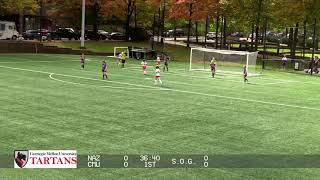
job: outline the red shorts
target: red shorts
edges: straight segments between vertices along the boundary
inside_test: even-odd
[[[156,76],[156,80],[160,80],[160,76]]]
[[[146,70],[147,68],[147,66],[142,66],[143,70]]]

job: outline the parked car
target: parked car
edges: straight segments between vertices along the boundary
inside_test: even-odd
[[[26,40],[40,39],[41,34],[40,33],[38,30],[28,30],[22,34],[23,38]]]
[[[0,21],[0,40],[10,39],[15,40],[19,37],[19,33],[16,31],[16,27],[14,22],[2,21]]]
[[[103,30],[98,30],[99,39],[102,40],[106,40],[108,38],[109,34],[109,33]]]
[[[59,28],[56,32],[52,33],[52,38],[55,39],[68,38],[70,40],[74,39],[75,40],[79,40],[81,36],[80,34],[76,32],[71,28]]]
[[[112,32],[109,37],[110,40],[125,40],[126,38],[124,34],[120,32]]]
[[[50,32],[48,30],[44,29],[39,29],[37,30],[28,30],[22,34],[23,38],[27,40],[31,40],[38,39],[36,40],[46,39],[50,36]]]
[[[208,32],[206,36],[208,40],[214,40],[216,37],[216,32]],[[221,33],[219,33],[218,36],[219,39],[221,37]]]
[[[85,39],[88,40],[99,40],[100,39],[98,33],[93,32],[95,31],[89,30],[85,30]]]
[[[233,32],[235,33],[231,33],[230,36],[231,37],[237,38],[241,38],[245,37],[245,33],[237,32]]]
[[[185,34],[183,29],[176,29],[176,32],[175,30],[168,30],[167,34],[166,32],[167,37],[175,37],[173,36],[180,37],[185,35]],[[175,33],[173,32],[175,31]]]

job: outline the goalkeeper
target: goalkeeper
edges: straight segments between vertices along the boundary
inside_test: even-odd
[[[122,67],[123,69],[125,67],[126,59],[126,53],[124,52],[123,51],[120,55]]]
[[[216,70],[216,65],[215,58],[213,57],[210,63],[211,73],[212,71],[212,78],[216,77],[215,76]]]

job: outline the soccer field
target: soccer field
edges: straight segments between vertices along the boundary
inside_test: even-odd
[[[88,56],[85,70],[80,69],[79,56],[67,55],[0,55],[0,155],[12,155],[14,150],[23,149],[39,149],[43,150],[62,149],[75,149],[80,154],[98,153],[103,154],[225,154],[284,154],[289,155],[320,154],[320,81],[319,77],[274,71],[264,71],[261,76],[249,78],[249,84],[244,84],[241,76],[218,75],[215,79],[210,78],[210,72],[189,72],[189,63],[175,62],[170,63],[168,72],[161,72],[162,86],[155,86],[153,62],[149,62],[148,77],[144,78],[139,61],[129,59],[125,69],[120,69],[114,59],[108,59],[109,71],[109,80],[102,80],[101,67],[101,57]],[[165,169],[69,169],[61,170],[45,169],[0,169],[0,179],[75,179],[79,180],[86,179],[217,179],[319,179],[320,169],[191,169]]]

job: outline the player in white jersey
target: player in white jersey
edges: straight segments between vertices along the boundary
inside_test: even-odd
[[[141,63],[142,68],[144,75],[147,75],[147,61],[145,60],[144,59]]]
[[[156,72],[155,81],[155,85],[159,84],[158,83],[158,82],[162,85],[161,77],[160,76],[160,71],[161,73],[160,68],[159,66],[156,66],[156,69],[155,74]]]

